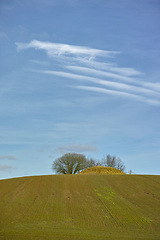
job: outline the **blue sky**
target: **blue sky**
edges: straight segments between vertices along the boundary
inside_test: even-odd
[[[160,0],[42,0],[0,0],[0,58],[1,62],[0,75],[0,179],[32,175],[52,174],[51,167],[53,160],[67,152],[75,152],[84,154],[97,160],[101,160],[106,154],[115,155],[123,160],[128,172],[130,168],[135,174],[160,174],[160,126],[159,122],[160,116],[160,63],[159,59],[160,53]]]

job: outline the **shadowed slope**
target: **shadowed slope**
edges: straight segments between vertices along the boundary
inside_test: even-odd
[[[159,216],[160,208],[160,176],[116,175],[86,175],[80,174],[78,175],[55,175],[47,176],[27,177],[4,180],[0,180],[0,239],[10,240],[23,239],[27,240],[34,239],[58,239],[62,240],[83,239],[127,239],[149,239],[160,239],[160,220]]]
[[[80,172],[79,174],[125,174],[125,173],[115,168],[110,167],[98,166],[93,166],[95,167],[88,168]]]

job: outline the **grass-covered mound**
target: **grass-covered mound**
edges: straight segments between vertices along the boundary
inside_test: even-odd
[[[0,240],[160,240],[160,219],[159,215],[160,209],[160,176],[132,175],[122,174],[124,175],[114,174],[67,174],[63,175],[58,175],[16,178],[12,179],[0,180]]]
[[[99,166],[95,166],[84,170],[79,173],[81,174],[125,174],[125,173],[117,169],[110,167]]]

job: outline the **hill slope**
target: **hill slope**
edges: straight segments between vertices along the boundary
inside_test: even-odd
[[[79,174],[125,174],[125,173],[115,168],[111,167],[97,166],[93,166],[95,167],[88,168],[80,172]]]
[[[90,239],[135,239],[156,239],[160,239],[160,219],[159,215],[160,209],[160,176],[117,175],[86,175],[80,174],[78,175],[55,175],[47,176],[27,177],[4,180],[0,180],[0,239],[10,240],[19,239],[60,239],[64,240],[81,239],[85,240]]]

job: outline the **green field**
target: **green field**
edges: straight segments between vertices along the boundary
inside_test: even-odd
[[[76,240],[99,239],[108,240],[117,239],[139,239],[151,240],[154,239],[160,240],[160,176],[136,175],[97,175],[79,174],[77,175],[55,175],[17,178],[4,180],[0,180],[0,239],[8,240],[17,239],[25,240],[44,239]]]

